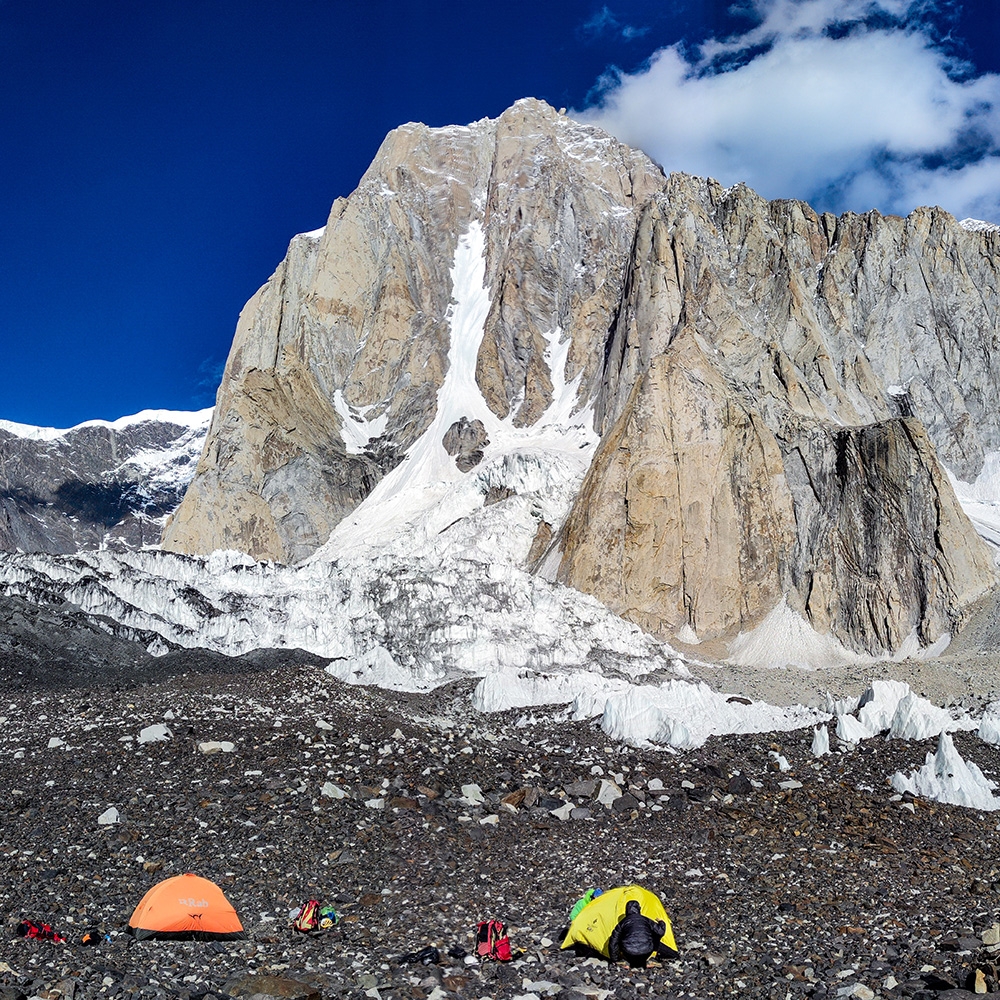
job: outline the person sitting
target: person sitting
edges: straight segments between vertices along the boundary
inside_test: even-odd
[[[608,948],[611,964],[624,959],[633,967],[644,967],[649,958],[658,948],[660,941],[666,930],[666,925],[661,921],[655,921],[642,914],[639,901],[630,899],[626,904],[625,912],[612,932]]]

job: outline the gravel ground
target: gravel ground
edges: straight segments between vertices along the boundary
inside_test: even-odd
[[[7,923],[0,941],[0,997],[199,997],[265,992],[264,975],[307,984],[325,997],[607,997],[933,997],[966,983],[978,964],[995,990],[994,957],[982,943],[1000,917],[997,816],[896,796],[885,780],[897,769],[915,769],[934,745],[876,739],[813,761],[810,732],[724,737],[683,755],[612,745],[595,724],[562,721],[551,713],[478,716],[469,709],[469,683],[418,696],[343,686],[310,664],[239,674],[182,674],[120,691],[19,689],[0,697],[0,894]],[[638,881],[661,895],[671,915],[680,950],[679,959],[636,971],[558,949],[569,908],[584,888]],[[236,943],[133,943],[122,931],[143,892],[163,877],[191,870],[219,882],[240,913],[250,940]],[[518,958],[509,964],[467,962],[476,920],[495,916],[507,922]],[[314,940],[291,932],[287,912],[309,897],[334,904],[343,917],[336,929]],[[22,917],[46,920],[71,939],[63,946],[18,939],[13,928]],[[958,749],[996,779],[1000,764],[996,749],[958,733]],[[440,965],[400,965],[393,959],[428,945],[441,949]],[[139,730],[162,721],[173,731],[169,741],[139,744]],[[615,781],[623,793],[610,808],[595,800],[603,779]],[[92,924],[109,936],[95,949],[74,942]],[[485,795],[481,806],[463,800],[462,786],[475,783]],[[199,742],[232,741],[233,752],[202,753]],[[113,805],[121,822],[103,827],[96,820]],[[348,794],[339,800],[322,793],[327,781]],[[791,770],[780,772],[774,754],[785,756]]]

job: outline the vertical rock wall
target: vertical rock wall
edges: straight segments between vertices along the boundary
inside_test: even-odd
[[[296,562],[314,552],[431,425],[449,364],[451,273],[458,241],[474,221],[484,228],[489,309],[476,364],[477,387],[494,415],[530,432],[552,401],[555,383],[578,385],[577,408],[592,407],[601,442],[569,519],[530,558],[650,630],[669,637],[686,624],[703,636],[728,636],[752,626],[784,598],[816,627],[861,650],[895,649],[912,634],[926,644],[956,625],[968,603],[996,583],[990,557],[959,508],[939,462],[969,480],[1000,442],[1000,367],[997,363],[1000,236],[966,231],[939,209],[919,209],[907,217],[819,215],[800,202],[763,200],[746,187],[660,172],[644,155],[535,101],[522,101],[496,119],[441,130],[410,124],[390,133],[354,194],[335,203],[324,231],[295,238],[285,262],[243,310],[198,473],[164,537],[165,548],[194,552],[237,547],[257,557]],[[468,470],[477,467],[482,449],[458,420],[448,446]],[[569,341],[564,370],[553,371],[553,343]]]

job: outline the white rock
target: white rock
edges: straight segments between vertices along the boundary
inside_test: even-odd
[[[229,753],[235,751],[235,746],[232,742],[226,741],[206,741],[198,744],[198,749],[205,754],[212,754],[220,752]]]
[[[173,734],[167,726],[162,724],[156,724],[145,727],[141,730],[137,738],[137,742],[141,744],[166,741],[170,740]]]
[[[658,778],[651,778],[647,784],[648,791],[661,791],[664,787],[662,780]]]
[[[320,792],[322,796],[338,800],[348,797],[346,792],[330,781],[326,781],[322,786]]]
[[[461,786],[462,796],[462,801],[471,806],[481,805],[485,800],[484,794],[478,784],[473,783]]]
[[[100,815],[97,820],[98,825],[106,826],[116,824],[120,822],[120,814],[116,807],[111,806]]]
[[[374,798],[365,801],[365,806],[370,809],[381,810],[385,808],[385,800],[382,798]]]
[[[601,783],[596,799],[597,802],[603,805],[607,808],[611,808],[614,801],[622,795],[622,790],[619,785],[608,779],[602,778]]]
[[[491,814],[480,819],[480,825],[495,825],[499,824],[499,816],[496,814]]]
[[[769,755],[777,764],[780,771],[784,773],[791,770],[791,766],[785,757],[775,751],[770,751]]]
[[[562,821],[566,821],[569,819],[574,807],[572,803],[566,802],[560,807],[550,810],[550,814]]]
[[[50,749],[62,747],[66,745],[64,740],[58,737],[51,737],[48,742],[47,747]]]
[[[315,723],[316,728],[325,731],[332,731],[334,727],[329,723],[322,719],[317,719]]]
[[[791,790],[803,787],[802,782],[792,779],[780,782],[779,783],[779,787],[784,790]]]

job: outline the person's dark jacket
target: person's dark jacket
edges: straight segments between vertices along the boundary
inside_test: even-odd
[[[624,959],[633,965],[643,965],[658,947],[667,926],[661,921],[655,921],[643,915],[638,900],[628,900],[624,914],[612,932],[609,942],[609,958],[612,963]]]

